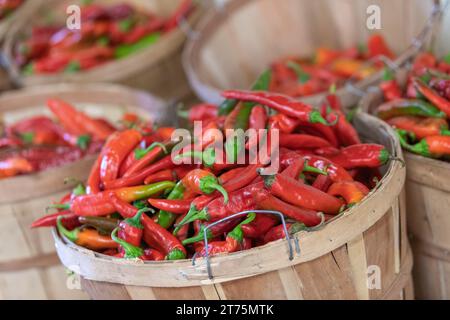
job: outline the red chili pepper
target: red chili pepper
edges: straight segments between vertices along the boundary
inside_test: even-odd
[[[332,183],[332,181],[330,177],[326,175],[318,175],[315,180],[311,187],[313,187],[320,190],[326,193],[329,187]]]
[[[357,132],[355,129],[347,120],[344,113],[343,114],[341,103],[338,96],[333,92],[327,95],[325,103],[322,106],[322,113],[327,114],[326,119],[330,122],[335,122],[337,121],[336,125],[332,127],[341,145],[347,146],[362,143]],[[330,113],[328,112],[329,106],[333,112]]]
[[[133,175],[141,171],[146,167],[154,162],[160,157],[164,154],[167,154],[168,152],[165,145],[159,143],[149,146],[143,153],[137,161],[124,173],[123,177],[128,177]]]
[[[337,182],[332,184],[329,189],[327,193],[334,196],[338,196],[343,197],[348,205],[353,205],[361,201],[369,192],[368,188],[360,183],[355,181],[344,181],[342,182]]]
[[[115,194],[121,201],[129,203],[138,200],[145,199],[160,192],[174,187],[176,183],[169,181],[155,183],[155,184],[133,187],[119,189],[100,192],[100,193],[78,196],[71,202],[71,211],[77,215],[82,216],[105,216],[113,213],[117,210],[111,201],[110,196],[111,194]],[[135,214],[128,215],[125,217],[131,217]]]
[[[268,231],[264,237],[264,243],[268,243],[274,241],[285,238],[286,237],[284,229],[284,227],[281,223],[280,225],[274,227]],[[304,224],[300,223],[287,223],[286,226],[287,230],[290,235],[307,229],[307,228]]]
[[[129,176],[120,178],[112,181],[106,181],[104,184],[104,188],[108,190],[113,189],[121,188],[134,186],[142,184],[149,175],[160,171],[173,168],[175,165],[172,161],[170,154],[164,158],[153,164],[145,168],[141,171]]]
[[[276,174],[278,175],[264,176],[263,177],[265,185],[271,193],[290,203],[290,204],[313,210],[321,211],[330,214],[336,214],[339,212],[342,205],[341,201],[321,191],[294,179],[280,174]],[[289,193],[285,191],[289,189]]]
[[[261,130],[266,128],[267,118],[267,114],[266,109],[262,106],[258,105],[253,107],[250,114],[249,123],[249,127],[250,129]]]
[[[328,125],[327,121],[321,116],[320,112],[316,111],[310,106],[287,96],[261,91],[249,91],[229,90],[222,93],[225,98],[257,103],[268,106],[269,107],[288,116],[296,118],[302,121],[314,123],[320,123]]]
[[[389,119],[387,121],[392,127],[414,133],[415,137],[419,140],[428,136],[441,135],[450,135],[450,131],[448,129],[448,124],[445,119],[435,118],[425,118],[413,116],[402,116]]]
[[[207,195],[212,193],[217,190],[223,195],[224,199],[224,204],[228,203],[228,194],[224,187],[220,185],[216,177],[212,173],[205,170],[198,169],[194,169],[183,178],[182,181],[183,185],[188,189],[192,190],[199,194],[203,194]]]
[[[309,148],[313,149],[327,147],[331,144],[326,140],[319,137],[305,134],[279,134],[279,144],[281,147],[285,147],[290,149]]]
[[[145,215],[142,215],[142,222],[144,226],[144,233],[143,237],[145,242],[150,246],[155,248],[165,254],[167,260],[173,260],[184,259],[186,256],[186,251],[184,247],[179,240],[168,231],[153,221],[152,219]]]
[[[422,52],[417,55],[413,64],[412,69],[413,70],[415,74],[419,74],[420,75],[428,69],[433,68],[435,67],[437,62],[436,58],[432,53],[426,52]]]
[[[161,29],[164,23],[161,19],[157,18],[153,18],[145,22],[134,27],[130,32],[126,33],[122,40],[123,44],[133,44],[137,42],[146,36]]]
[[[62,223],[69,229],[73,229],[73,228],[78,226],[79,225],[78,220],[78,216],[74,215],[76,214],[71,214],[70,211],[64,210],[53,214],[47,215],[34,221],[31,225],[31,228],[52,227],[56,227],[57,219],[59,216],[63,216]]]
[[[188,223],[180,228],[176,235],[177,239],[181,241],[182,242],[188,238],[189,230],[190,232],[190,226]],[[184,219],[187,214],[188,211],[185,212],[185,213],[177,217],[177,218],[175,221],[175,225],[176,225]],[[184,243],[182,243],[183,245],[184,247]]]
[[[124,131],[114,133],[108,140],[103,148],[101,157],[102,159],[100,169],[100,178],[103,183],[115,180],[118,177],[120,166],[129,153],[133,150],[142,138],[142,136],[137,130],[131,129]]]
[[[299,126],[303,132],[321,137],[323,137],[330,145],[334,147],[338,147],[339,146],[339,142],[337,137],[333,129],[333,127],[322,125],[324,124],[315,124],[304,122],[300,122]]]
[[[159,251],[151,248],[148,248],[144,250],[144,255],[145,259],[143,260],[161,261],[165,258],[163,254]]]
[[[154,207],[158,209],[170,212],[176,214],[184,214],[188,212],[190,208],[192,200],[190,199],[148,199],[148,202]]]
[[[286,166],[292,163],[296,159],[301,156],[305,160],[308,162],[308,165],[320,170],[326,172],[332,181],[352,181],[353,179],[349,174],[342,166],[335,163],[326,158],[318,156],[303,153],[299,154],[291,153],[290,154],[286,154],[281,157],[280,162],[282,165]]]
[[[71,105],[59,99],[48,99],[47,104],[51,110],[58,118],[66,129],[73,134],[80,135],[88,133],[100,140],[106,140],[113,132],[109,126],[103,125],[88,116],[82,112],[78,111]]]
[[[259,238],[263,236],[274,226],[279,223],[278,219],[274,216],[265,214],[257,214],[255,220],[248,224],[242,225],[242,230],[246,238],[250,238],[252,239]]]
[[[30,173],[34,171],[34,169],[32,165],[27,159],[20,157],[11,157],[13,158],[8,158],[4,160],[0,160],[0,179],[15,176],[19,174],[23,174]]]
[[[303,171],[303,170],[305,166],[305,161],[302,157],[298,157],[281,172],[282,175],[285,175],[294,179],[298,179],[298,178]]]
[[[421,80],[418,78],[414,78],[413,81],[414,85],[420,93],[426,97],[433,104],[447,115],[447,117],[450,117],[450,101],[445,98],[441,97],[436,91],[431,88]]]
[[[339,154],[328,157],[331,161],[341,166],[346,169],[350,169],[362,167],[367,167],[371,168],[375,167],[379,167],[387,163],[390,158],[390,154],[384,146],[377,144],[357,144],[341,149],[341,152]]]
[[[380,89],[382,90],[384,97],[386,101],[390,101],[398,99],[402,97],[402,93],[401,89],[396,80],[393,72],[386,68],[385,68],[383,77],[383,81],[380,84]]]
[[[218,179],[221,185],[223,185],[235,178],[239,176],[240,176],[241,173],[245,172],[247,168],[245,167],[241,168],[238,168],[232,169],[223,173],[224,174],[220,175]]]
[[[259,190],[255,192],[254,191],[253,195],[259,209],[268,210],[273,210],[278,211],[282,213],[286,216],[293,219],[304,223],[308,226],[314,226],[320,223],[321,219],[320,214],[316,211],[303,208],[305,207],[300,207],[296,204],[295,206],[288,203],[279,199],[266,190]],[[339,203],[339,208],[342,205],[340,201],[336,201]]]
[[[144,183],[145,184],[150,184],[163,181],[175,181],[174,171],[173,171],[169,169],[165,170],[162,170],[156,173],[152,174],[151,174],[145,178]]]
[[[212,104],[205,103],[201,103],[194,106],[190,108],[188,112],[185,113],[181,112],[178,114],[186,118],[191,122],[198,121],[203,121],[216,118],[218,115],[218,109],[216,105]]]
[[[281,113],[277,113],[279,114],[274,115],[269,118],[269,129],[276,129],[280,130],[281,133],[285,133],[288,134],[293,132],[300,123],[300,121],[294,118],[292,118]]]

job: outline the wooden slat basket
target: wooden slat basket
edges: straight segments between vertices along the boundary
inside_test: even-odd
[[[396,64],[400,65],[411,58],[418,52],[420,44],[428,41],[437,19],[440,7],[431,0],[369,0],[318,0],[314,1],[300,0],[285,0],[281,1],[263,0],[230,0],[221,10],[212,10],[201,19],[197,26],[199,36],[187,42],[183,56],[183,64],[192,88],[202,100],[214,103],[221,103],[220,91],[226,88],[236,88],[245,89],[249,87],[260,73],[278,58],[292,55],[310,57],[319,46],[343,49],[365,42],[369,35],[374,32],[382,34],[397,55]],[[345,106],[354,106],[358,101],[360,92],[380,79],[381,71],[374,75],[351,86],[345,86],[337,91]],[[366,27],[367,9],[371,5],[380,6],[381,29],[372,31]],[[316,104],[323,99],[324,93],[301,98],[305,102]]]
[[[186,21],[183,30],[179,27],[171,32],[163,36],[154,44],[128,57],[114,61],[84,72],[54,74],[56,75],[35,75],[27,76],[23,75],[14,62],[13,51],[16,41],[30,30],[30,21],[37,21],[41,18],[49,15],[48,10],[63,23],[67,17],[66,6],[80,3],[80,0],[47,0],[42,2],[38,10],[15,21],[7,33],[3,51],[12,80],[18,86],[28,86],[67,82],[75,83],[98,82],[113,82],[156,93],[163,98],[182,98],[191,92],[181,64],[181,50],[187,34],[186,29],[190,30],[189,25],[193,25],[199,18],[203,10],[203,5],[197,5]],[[150,10],[159,15],[168,17],[182,0],[151,0],[147,1],[133,0],[96,0],[100,3],[103,2],[107,4],[128,2],[137,7]]]
[[[450,299],[450,182],[450,163],[413,154],[405,151],[405,156],[407,171],[405,187],[406,191],[406,197],[408,230],[414,255],[414,267],[413,274],[416,295],[418,299]],[[450,51],[450,45],[447,40],[450,23],[450,14],[447,9],[433,42],[435,46],[434,51],[439,57]],[[382,92],[378,91],[369,94],[360,102],[361,109],[370,112],[383,102]],[[397,79],[402,85],[406,85],[406,69],[397,70]]]
[[[66,278],[64,270],[58,262],[52,238],[47,230],[30,230],[31,223],[44,214],[47,206],[67,193],[74,186],[63,182],[66,177],[76,177],[81,180],[86,179],[95,158],[94,156],[89,156],[75,163],[33,174],[4,179],[0,181],[0,299],[64,299],[86,297],[82,292],[68,290],[66,286]],[[168,114],[166,104],[160,100],[142,92],[115,85],[92,84],[86,85],[64,85],[40,86],[24,90],[7,93],[0,97],[0,114],[6,123],[11,123],[19,119],[38,114],[50,114],[45,107],[45,100],[50,97],[58,97],[66,100],[85,110],[91,115],[98,116],[117,122],[125,111],[134,112],[144,118],[152,119],[158,123],[169,123],[173,115]]]
[[[413,299],[413,290],[411,280],[412,257],[406,235],[404,201],[400,193],[404,185],[405,169],[399,161],[391,161],[384,169],[385,175],[377,188],[363,201],[319,230],[312,232],[299,232],[290,242],[293,247],[293,260],[289,259],[288,240],[279,240],[263,246],[240,252],[212,257],[210,261],[212,280],[209,276],[205,258],[197,258],[194,263],[190,260],[147,262],[129,261],[98,254],[69,242],[53,232],[58,254],[63,264],[80,275],[83,287],[92,299]],[[402,157],[401,149],[391,128],[377,119],[366,114],[358,114],[354,124],[365,140],[384,144],[393,155]]]

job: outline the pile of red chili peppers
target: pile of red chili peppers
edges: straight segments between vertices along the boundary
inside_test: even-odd
[[[80,185],[53,206],[59,210],[34,222],[33,227],[57,227],[60,233],[75,244],[118,258],[152,260],[172,260],[188,258],[197,255],[229,253],[262,245],[284,237],[283,225],[278,217],[259,213],[235,217],[211,226],[211,224],[240,212],[258,210],[274,210],[284,214],[290,234],[320,225],[363,199],[381,178],[379,168],[389,161],[390,155],[383,145],[362,143],[355,129],[345,117],[338,98],[335,94],[329,94],[320,111],[289,97],[267,91],[272,73],[268,71],[261,76],[250,91],[224,91],[223,96],[227,99],[220,105],[200,104],[193,107],[184,115],[191,121],[202,121],[203,131],[201,150],[178,154],[174,159],[170,153],[175,144],[171,139],[173,128],[164,128],[147,135],[134,128],[115,133],[109,138],[95,164],[85,185]],[[280,137],[279,156],[280,168],[271,175],[264,175],[263,170],[268,166],[261,161],[249,162],[249,142],[244,145],[221,135],[227,129],[278,129]],[[247,157],[243,164],[216,160],[235,158],[236,150],[243,150]],[[178,163],[175,159],[196,158],[197,164]],[[259,145],[270,150],[270,135]],[[222,151],[212,151],[219,138]],[[204,244],[204,235],[209,239],[208,249]]]
[[[169,17],[164,18],[150,12],[141,10],[126,3],[113,5],[101,5],[91,1],[81,7],[81,30],[71,30],[64,26],[51,24],[43,26],[33,26],[31,34],[27,40],[17,43],[15,58],[18,65],[22,68],[25,74],[47,74],[64,72],[71,73],[91,69],[112,60],[126,57],[147,47],[158,41],[160,37],[176,28],[180,20],[188,15],[194,6],[192,0],[183,0],[175,11]]]
[[[25,2],[25,0],[1,0],[0,3],[0,20],[8,16]]]
[[[0,125],[0,179],[45,170],[78,160],[86,155],[97,153],[107,138],[116,128],[106,120],[93,118],[78,110],[67,102],[57,99],[49,99],[47,103],[49,109],[55,117],[57,121],[43,115],[28,118],[7,126]]]
[[[411,152],[427,157],[446,159],[450,157],[450,132],[449,128],[450,110],[450,54],[441,60],[437,59],[432,53],[422,53],[415,59],[408,77],[407,86],[404,91],[394,78],[394,73],[386,69],[384,80],[380,86],[386,102],[376,108],[375,114],[396,128],[403,148]]]
[[[270,90],[276,92],[288,95],[294,97],[300,97],[312,95],[323,92],[326,92],[331,85],[341,86],[350,78],[360,80],[372,75],[381,69],[384,64],[378,59],[381,55],[391,60],[395,58],[382,36],[378,34],[374,34],[369,39],[366,45],[355,46],[346,50],[339,51],[323,47],[317,49],[312,59],[306,59],[299,57],[286,57],[275,62],[270,66],[273,74]]]

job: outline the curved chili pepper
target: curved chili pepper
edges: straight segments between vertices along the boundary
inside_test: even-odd
[[[156,161],[160,157],[164,154],[168,154],[168,146],[158,143],[153,145],[151,145],[143,154],[139,154],[137,158],[136,156],[137,161],[124,173],[123,177],[128,177],[133,175],[139,172],[149,165]]]
[[[327,147],[331,144],[326,140],[322,138],[315,136],[304,134],[279,134],[279,146],[284,147],[291,149],[307,148],[314,148],[312,149]]]
[[[172,162],[172,158],[169,154],[168,156],[145,168],[141,171],[129,176],[110,181],[105,181],[102,186],[107,190],[134,186],[142,184],[149,175],[159,171],[173,168],[176,165]]]
[[[228,194],[224,187],[220,185],[216,177],[211,173],[207,171],[199,169],[194,169],[183,178],[182,182],[186,188],[194,191],[199,194],[205,194],[207,195],[212,193],[217,190],[223,195],[224,199],[224,204],[228,203]]]
[[[109,249],[114,249],[118,248],[118,244],[108,236],[101,235],[98,231],[92,229],[84,228],[86,229],[76,228],[70,231],[65,228],[62,223],[62,216],[57,217],[57,228],[60,234],[64,236],[72,242],[80,246],[82,246],[95,251]]]
[[[268,176],[263,176],[264,182],[266,187],[273,195],[277,196],[293,205],[296,205],[305,208],[324,212],[330,214],[337,214],[340,210],[342,203],[337,199],[321,191],[294,179],[280,174]],[[289,193],[285,191],[289,189]]]
[[[142,138],[142,136],[139,131],[132,129],[114,133],[108,140],[102,150],[102,158],[100,168],[100,178],[103,183],[114,180],[118,177],[120,166],[127,156],[136,146]]]
[[[282,239],[286,237],[284,229],[284,227],[281,223],[280,225],[274,227],[268,231],[264,237],[264,243],[267,243]],[[307,227],[302,223],[287,223],[286,225],[289,235],[291,235],[307,229]]]
[[[450,136],[443,136],[439,135],[433,136],[429,136],[424,138],[419,142],[417,144],[411,145],[407,142],[407,138],[408,132],[401,130],[397,130],[400,140],[402,147],[411,152],[416,153],[422,155],[426,157],[433,157],[438,158],[444,156],[450,155]]]
[[[162,170],[156,173],[151,174],[145,178],[144,183],[145,184],[149,184],[164,181],[174,181],[175,179],[174,173],[172,170],[168,169],[166,170]]]
[[[144,260],[159,261],[161,261],[165,259],[164,255],[159,251],[151,248],[148,248],[144,250]]]
[[[150,246],[160,251],[165,254],[167,260],[173,260],[184,259],[186,256],[186,251],[184,247],[179,240],[168,231],[148,217],[145,214],[142,218],[142,222],[144,226],[144,233],[143,238],[146,243]]]
[[[386,101],[391,101],[402,98],[402,93],[401,89],[396,80],[393,72],[387,68],[385,68],[382,81],[380,84],[380,89],[382,90],[384,97]]]
[[[254,191],[253,195],[259,209],[268,210],[273,210],[278,211],[282,213],[286,216],[298,221],[305,223],[308,226],[313,226],[318,225],[321,221],[321,216],[317,211],[306,209],[297,205],[295,206],[288,203],[279,199],[266,190],[259,190],[255,192]],[[338,200],[339,204],[339,207],[343,206]]]
[[[427,117],[440,118],[445,118],[446,114],[437,108],[433,105],[426,102],[422,100],[404,99],[397,99],[380,105],[375,111],[375,115],[381,119],[386,120],[397,116],[410,115]]]
[[[450,117],[450,101],[445,98],[441,97],[438,93],[426,84],[420,79],[418,78],[414,78],[413,83],[417,90],[439,109],[447,115],[447,117]]]
[[[381,145],[377,144],[357,144],[341,149],[340,153],[336,155],[328,156],[331,161],[341,166],[346,169],[351,169],[361,167],[369,167],[367,168],[379,167],[387,163],[391,157],[389,153],[385,147]]]
[[[326,97],[325,102],[322,106],[322,113],[326,115],[327,120],[333,123],[337,122],[335,126],[332,127],[341,145],[347,146],[362,143],[357,132],[353,126],[348,122],[343,111],[342,110],[342,106],[338,96],[335,93],[335,87],[331,87],[331,93]],[[327,112],[330,108],[332,112]]]
[[[190,208],[192,200],[188,199],[189,200],[179,199],[148,199],[148,202],[154,207],[161,210],[176,214],[184,214],[188,212]]]
[[[341,182],[337,182],[332,184],[328,189],[327,193],[333,196],[340,196],[344,198],[348,206],[351,206],[361,201],[369,192],[368,188],[360,183],[355,181],[343,181]]]
[[[32,223],[30,227],[32,228],[49,227],[56,227],[58,217],[62,215],[62,223],[67,226],[74,227],[78,226],[78,216],[75,215],[71,213],[67,210],[63,210],[65,211],[60,211],[53,214],[47,215],[36,220]]]
[[[223,173],[223,174],[218,177],[219,183],[222,185],[226,184],[229,181],[241,175],[241,173],[245,172],[247,168],[245,167],[241,167],[243,168],[238,168],[232,169]]]
[[[249,91],[229,90],[222,93],[223,96],[229,99],[234,99],[256,103],[267,106],[276,110],[277,111],[300,120],[313,123],[321,123],[325,125],[330,125],[321,115],[320,112],[301,102],[287,96],[261,91],[255,92]]]
[[[335,127],[326,126],[322,124],[315,124],[304,122],[300,122],[299,125],[302,131],[308,134],[313,134],[320,137],[324,138],[331,146],[337,147],[339,146],[339,142],[337,137],[336,134],[333,129]]]
[[[448,130],[448,124],[445,119],[437,118],[424,118],[412,116],[402,116],[398,117],[394,117],[386,121],[395,128],[408,131],[413,133],[417,139],[421,139],[428,136],[441,135],[450,135],[450,130]]]
[[[155,183],[155,184],[105,191],[99,193],[79,196],[72,201],[70,208],[73,213],[80,216],[103,216],[114,213],[116,210],[115,206],[110,202],[111,194],[115,194],[119,200],[130,203],[134,201],[148,198],[160,192],[174,187],[176,183],[169,181]]]
[[[70,131],[74,134],[81,135],[88,133],[92,135],[100,140],[106,140],[113,132],[110,127],[99,122],[91,118],[82,112],[76,110],[73,106],[62,100],[58,99],[48,99],[47,104],[51,110],[58,118],[62,123],[65,128]]]

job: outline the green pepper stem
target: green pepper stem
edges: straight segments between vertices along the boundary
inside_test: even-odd
[[[120,227],[116,227],[111,234],[111,236],[112,240],[118,243],[124,249],[125,253],[124,258],[127,259],[137,259],[141,257],[144,253],[143,249],[139,247],[137,247],[119,238],[117,235],[119,228]]]
[[[208,214],[204,209],[200,211],[197,211],[187,219],[186,220],[187,216],[177,225],[174,231],[174,234],[176,234],[175,231],[178,231],[183,226],[197,220],[208,220]]]
[[[173,235],[177,235],[177,234],[180,229],[190,217],[194,215],[198,212],[195,206],[193,205],[192,204],[187,214],[186,215],[178,225],[175,226],[173,233]]]
[[[193,236],[193,237],[185,239],[186,240],[182,241],[182,244],[185,245],[197,242],[204,240],[204,237],[205,229],[204,225],[201,225],[200,229],[197,235]],[[213,239],[213,234],[212,234],[210,229],[206,229],[206,236],[209,241],[212,237]]]
[[[143,229],[143,226],[141,222],[141,218],[143,213],[145,212],[154,211],[153,209],[149,208],[146,207],[146,208],[139,209],[136,214],[136,215],[130,218],[125,219],[125,222],[129,225],[136,228],[141,229]]]
[[[59,216],[57,219],[57,228],[59,233],[63,235],[72,242],[75,243],[78,239],[78,234],[80,230],[79,228],[76,228],[71,231],[67,230],[63,225],[62,222],[63,216]]]
[[[157,142],[155,142],[145,149],[143,149],[139,148],[135,150],[135,157],[138,161],[139,160],[141,159],[156,147],[159,146],[165,154],[168,154],[168,151],[166,147],[163,143]]]
[[[450,130],[445,129],[441,129],[440,134],[444,136],[450,136]]]
[[[326,175],[327,177],[328,173],[327,172],[317,168],[310,166],[306,163],[305,164],[303,170],[303,172],[318,173],[316,174]]]
[[[228,197],[228,193],[218,182],[216,177],[212,175],[210,175],[204,177],[200,179],[200,184],[199,186],[202,192],[206,194],[210,194],[216,190],[220,192],[223,195],[224,199],[224,203],[227,204],[229,199]]]

